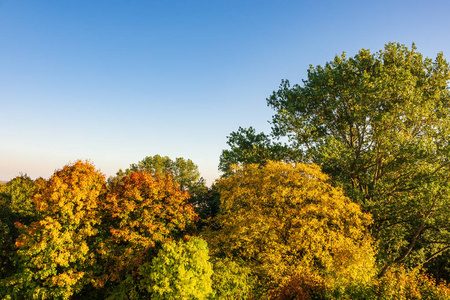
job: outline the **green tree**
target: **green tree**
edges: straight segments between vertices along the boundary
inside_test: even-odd
[[[414,45],[411,49],[397,43],[388,43],[383,50],[373,54],[363,48],[353,57],[347,57],[345,53],[322,66],[310,67],[307,78],[302,85],[295,85],[291,88],[288,81],[282,81],[280,88],[266,101],[276,111],[272,121],[274,134],[281,137],[288,136],[292,147],[301,151],[303,160],[320,164],[325,172],[331,175],[335,183],[345,189],[347,195],[374,215],[373,233],[380,243],[379,260],[385,264],[380,275],[384,274],[391,264],[401,262],[416,265],[447,253],[450,248],[449,162],[450,155],[450,98],[448,83],[450,78],[449,65],[440,52],[434,60],[421,56]]]
[[[296,151],[280,143],[274,143],[269,136],[261,132],[258,135],[253,127],[245,128],[239,127],[238,132],[233,132],[227,137],[228,139],[227,144],[229,145],[230,149],[223,150],[221,156],[220,156],[219,169],[225,177],[231,175],[233,170],[232,166],[237,165],[250,164],[254,163],[259,164],[264,164],[269,160],[281,160],[286,162],[291,161],[298,155]]]
[[[191,159],[177,158],[173,160],[166,156],[155,155],[146,157],[137,163],[130,165],[130,168],[124,171],[120,170],[116,175],[117,179],[131,172],[136,171],[146,172],[155,175],[165,176],[168,174],[172,177],[174,181],[180,185],[181,190],[190,192],[191,196],[196,196],[197,194],[202,192],[206,189],[205,184],[205,180],[201,177],[197,165],[193,163]]]
[[[141,287],[147,289],[151,294],[151,299],[159,300],[196,299],[207,299],[212,293],[212,283],[211,276],[213,273],[212,265],[209,261],[209,251],[206,241],[200,238],[195,237],[186,242],[171,242],[164,244],[162,249],[154,259],[140,268],[139,273],[143,278],[140,283]]]
[[[19,218],[25,222],[25,219],[32,219],[36,216],[36,211],[33,203],[31,200],[31,195],[34,189],[35,185],[34,181],[30,177],[25,174],[18,176],[11,180],[5,183],[0,185],[0,205],[2,208],[10,210],[13,213]]]
[[[9,181],[4,184],[0,184],[0,279],[9,276],[15,272],[15,268],[13,262],[13,258],[15,255],[15,241],[19,234],[17,229],[14,224],[17,222],[28,225],[37,218],[37,213],[31,200],[31,195],[35,187],[34,181],[26,175],[20,175]]]

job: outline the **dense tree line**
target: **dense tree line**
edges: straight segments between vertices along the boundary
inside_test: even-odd
[[[0,186],[0,299],[450,299],[450,223],[449,186],[450,116],[449,65],[440,53],[435,60],[425,58],[413,48],[390,43],[377,53],[362,49],[354,57],[338,56],[324,66],[311,67],[302,85],[291,86],[286,79],[266,102],[275,110],[272,134],[256,133],[254,128],[240,128],[228,137],[229,149],[222,151],[219,168],[223,175],[209,189],[196,166],[190,159],[150,156],[107,179],[88,161],[77,161],[58,170],[48,179],[19,176]]]

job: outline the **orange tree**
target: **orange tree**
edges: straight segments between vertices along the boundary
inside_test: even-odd
[[[110,178],[111,183],[118,181],[124,176],[132,172],[139,171],[149,173],[153,175],[163,176],[170,175],[173,181],[177,182],[180,186],[181,190],[188,191],[193,197],[206,191],[205,180],[200,174],[198,167],[192,160],[180,157],[173,160],[166,156],[155,155],[153,156],[148,156],[137,163],[131,164],[129,168],[124,171],[120,170],[117,172],[115,177]]]
[[[67,299],[89,282],[95,262],[95,255],[91,246],[100,220],[98,211],[99,199],[100,194],[104,192],[106,182],[104,175],[99,172],[88,162],[78,161],[54,173],[49,180],[41,180],[31,199],[40,217],[38,221],[33,222],[28,226],[17,222],[16,226],[21,234],[16,241],[18,259],[17,263],[18,269],[17,273],[3,281],[3,291],[5,298],[20,299]]]
[[[128,174],[119,181],[111,183],[107,195],[102,204],[103,225],[105,237],[99,244],[98,253],[102,261],[101,265],[107,266],[99,280],[100,286],[107,281],[119,282],[124,280],[127,275],[137,275],[138,268],[144,263],[154,258],[163,243],[177,237],[181,237],[185,232],[186,227],[194,221],[196,215],[191,205],[187,203],[190,194],[179,189],[179,185],[172,180],[171,176],[154,175],[144,172],[136,171]]]
[[[220,181],[218,185],[221,196],[221,212],[215,220],[218,230],[210,233],[209,239],[217,254],[235,258],[239,257],[247,261],[262,281],[270,288],[285,284],[293,274],[316,274],[332,282],[368,282],[374,273],[374,249],[366,228],[371,222],[371,216],[360,211],[359,206],[343,195],[343,191],[332,187],[328,182],[328,176],[322,173],[317,165],[298,164],[294,165],[269,161],[265,166],[251,164],[235,169],[232,175]]]
[[[217,209],[217,194],[213,188],[208,189],[205,184],[205,179],[201,176],[197,166],[192,160],[179,157],[172,159],[167,156],[154,155],[146,157],[137,163],[132,164],[125,170],[119,170],[114,177],[110,177],[108,181],[111,185],[117,183],[125,176],[133,172],[137,171],[149,173],[155,176],[163,176],[170,175],[173,181],[179,184],[181,190],[188,192],[190,196],[189,201],[193,206],[196,212],[203,221],[196,224],[200,227],[204,226],[205,220],[216,215]]]

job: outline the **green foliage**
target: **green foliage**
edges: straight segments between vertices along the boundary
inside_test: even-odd
[[[15,269],[13,263],[13,258],[15,251],[14,243],[17,236],[17,232],[13,226],[11,226],[14,222],[10,215],[6,215],[1,212],[0,217],[0,280],[5,277],[13,273],[14,273]]]
[[[190,197],[188,201],[192,204],[195,210],[202,218],[207,219],[207,218],[211,212],[209,208],[212,204],[212,209],[214,209],[214,193],[207,188],[205,184],[205,179],[201,177],[197,166],[190,159],[178,158],[173,160],[166,156],[154,155],[156,156],[148,156],[136,164],[131,164],[129,169],[124,170],[126,171],[119,170],[116,175],[108,180],[111,185],[120,181],[124,177],[133,172],[139,171],[148,173],[154,176],[164,177],[169,175],[179,186],[182,191],[186,191],[189,193]],[[209,203],[211,199],[213,202]]]
[[[148,294],[138,288],[137,270],[148,259],[155,257],[162,244],[173,239],[182,236],[186,226],[192,223],[196,215],[191,205],[186,201],[189,197],[188,192],[181,190],[178,184],[174,183],[170,175],[153,175],[149,173],[133,172],[110,185],[107,190],[105,178],[87,162],[78,161],[55,172],[49,180],[38,179],[34,184],[35,188],[30,201],[28,190],[24,184],[30,182],[21,177],[1,187],[2,218],[0,224],[0,230],[5,234],[0,236],[2,261],[1,267],[0,298],[23,299],[105,299],[108,295],[113,298],[131,298],[139,299]],[[31,213],[30,202],[35,209],[35,218]],[[7,212],[6,218],[2,215]]]
[[[153,175],[165,176],[168,174],[172,177],[174,181],[178,183],[183,191],[189,191],[192,197],[206,189],[205,184],[205,180],[201,177],[197,166],[190,159],[178,158],[173,160],[166,156],[155,155],[145,157],[143,160],[135,164],[131,164],[129,169],[124,170],[126,171],[119,170],[116,180],[129,173],[136,171],[147,172]]]
[[[139,288],[139,284],[137,279],[133,275],[128,274],[118,285],[113,287],[111,292],[108,293],[106,300],[130,300],[149,299],[148,295],[143,295],[144,293]]]
[[[27,225],[36,219],[36,210],[34,209],[34,205],[31,201],[31,194],[34,189],[35,185],[34,181],[30,179],[27,175],[20,175],[6,183],[0,185],[0,279],[4,278],[11,275],[15,272],[15,268],[13,264],[15,253],[15,241],[18,236],[18,230],[15,228],[14,223],[19,222]]]
[[[207,299],[212,292],[212,283],[211,276],[213,272],[212,265],[209,261],[209,251],[206,241],[200,238],[193,237],[187,242],[171,242],[164,244],[162,249],[151,263],[144,264],[139,270],[140,275],[144,278],[140,281],[140,286],[151,293],[151,299],[159,300],[194,299]]]
[[[25,219],[32,219],[36,214],[35,210],[34,205],[31,200],[31,194],[34,189],[35,185],[33,180],[26,175],[21,175],[16,177],[8,182],[4,184],[0,185],[0,207],[4,210],[8,210],[16,215],[20,219],[25,221]]]
[[[213,262],[213,268],[214,272],[212,276],[213,286],[213,290],[214,292],[210,298],[219,300],[236,299],[246,299],[252,296],[256,283],[256,278],[252,275],[251,270],[248,266],[244,266],[245,262],[237,262],[227,258],[221,258],[223,259],[216,258]]]
[[[438,283],[442,281],[449,282],[450,282],[450,259],[448,259],[448,256],[450,252],[450,249],[445,252],[439,256],[424,265],[424,268],[429,271],[427,272],[430,274],[436,279]]]
[[[228,139],[227,143],[231,149],[229,150],[223,150],[220,157],[219,170],[223,173],[223,177],[226,177],[232,174],[232,165],[257,164],[264,164],[269,160],[281,160],[286,162],[294,160],[298,154],[295,150],[279,143],[275,143],[271,141],[270,137],[262,132],[257,134],[254,128],[250,127],[247,129],[240,127],[237,132],[233,132],[227,137]]]
[[[215,184],[213,184],[207,191],[207,192],[199,194],[199,195],[192,199],[190,201],[194,207],[200,218],[199,222],[197,222],[197,226],[201,229],[206,225],[210,223],[210,220],[216,216],[219,212],[220,208],[220,195]]]
[[[338,56],[324,66],[310,67],[307,78],[302,85],[295,85],[291,88],[288,81],[283,81],[279,89],[268,100],[268,104],[276,111],[272,121],[274,135],[287,136],[291,142],[291,147],[302,152],[303,159],[321,165],[325,173],[331,175],[334,182],[345,190],[346,194],[373,214],[374,220],[372,230],[379,243],[379,261],[386,264],[381,274],[387,271],[391,264],[402,262],[412,267],[434,258],[447,249],[450,242],[450,204],[449,176],[450,172],[450,94],[448,83],[450,76],[449,65],[440,52],[434,61],[421,55],[414,46],[410,49],[400,44],[388,43],[384,49],[372,55],[369,50],[361,50],[354,57]]]
[[[324,66],[311,67],[303,84],[291,87],[286,80],[268,100],[268,105],[276,110],[272,120],[274,137],[288,138],[290,145],[275,142],[265,133],[257,134],[253,128],[241,128],[227,136],[230,149],[222,151],[219,168],[223,173],[222,179],[209,190],[192,160],[154,156],[149,156],[107,181],[90,163],[78,161],[55,172],[49,180],[39,179],[34,181],[24,174],[0,186],[0,299],[227,299],[427,299],[450,300],[450,287],[443,279],[449,279],[450,225],[450,88],[450,67],[441,54],[432,60],[400,44],[388,43],[385,49],[373,54],[363,48],[355,57],[339,56]],[[208,244],[201,238],[189,238],[187,233],[199,214],[198,229],[211,224],[206,234],[215,258],[210,262]],[[379,278],[375,278],[375,246],[369,232],[373,233],[379,247],[378,258],[381,265]],[[437,282],[420,270],[421,265],[437,278]]]

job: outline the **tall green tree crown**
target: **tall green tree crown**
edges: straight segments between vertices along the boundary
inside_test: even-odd
[[[448,219],[450,215],[449,196],[450,120],[449,65],[440,52],[433,61],[417,52],[414,44],[410,49],[397,43],[390,43],[375,54],[363,48],[353,57],[347,57],[345,53],[322,66],[310,67],[307,78],[302,84],[291,87],[288,81],[282,81],[280,88],[266,101],[275,111],[272,121],[275,136],[288,136],[292,147],[301,152],[300,160],[319,164],[332,178],[335,184],[342,187],[353,200],[362,204],[374,217],[373,233],[380,242],[380,259],[386,263],[383,274],[393,262],[407,262],[409,258],[417,264],[430,260],[450,249],[449,245],[450,239]]]

